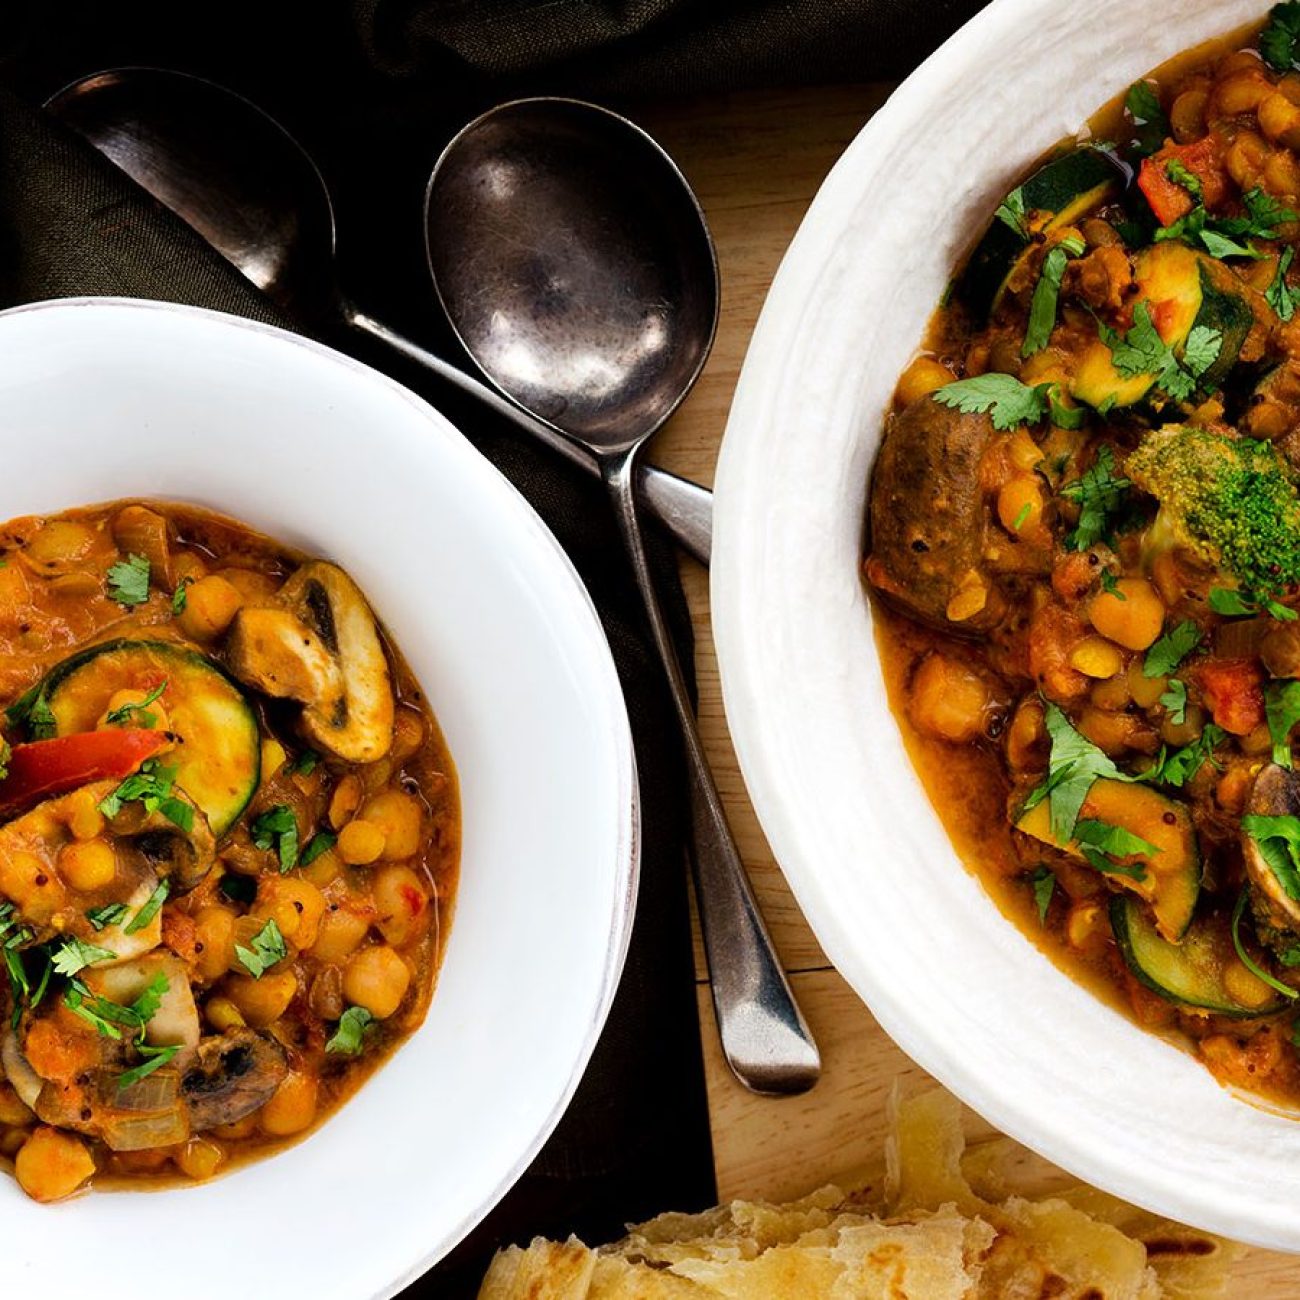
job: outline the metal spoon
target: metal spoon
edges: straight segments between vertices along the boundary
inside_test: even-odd
[[[687,689],[646,563],[633,487],[639,451],[690,391],[710,350],[718,316],[718,266],[697,199],[668,155],[642,130],[612,112],[570,99],[527,99],[495,108],[466,126],[435,163],[426,201],[426,235],[435,288],[465,349],[502,391],[595,457],[608,487],[672,692],[686,747],[691,784],[693,865],[719,1029],[726,1057],[740,1081],[760,1093],[795,1093],[814,1085],[821,1060],[764,927],[703,751]]]
[[[236,93],[197,77],[161,69],[125,68],[96,73],[70,84],[47,101],[46,109],[72,128],[180,217],[291,316],[312,320],[335,318],[376,339],[488,405],[534,437],[596,473],[594,458],[485,384],[395,332],[354,305],[339,290],[335,276],[335,221],[329,193],[311,158],[274,119]],[[647,508],[688,551],[707,565],[710,552],[712,498],[707,489],[648,465],[638,475],[638,494]]]

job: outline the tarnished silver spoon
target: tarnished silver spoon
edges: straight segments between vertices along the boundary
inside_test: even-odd
[[[640,450],[691,390],[711,347],[718,315],[718,266],[697,199],[668,155],[636,125],[607,110],[573,100],[548,98],[507,103],[477,118],[452,140],[434,167],[425,206],[430,268],[446,314],[467,352],[504,393],[596,458],[609,491],[671,689],[686,748],[691,790],[693,863],[717,1020],[726,1058],[740,1081],[761,1093],[796,1093],[814,1085],[821,1061],[765,929],[708,766],[682,672],[657,597],[644,551],[633,487]]]
[[[356,306],[338,288],[335,272],[335,221],[330,195],[312,159],[274,119],[236,93],[200,78],[162,69],[124,68],[99,72],[70,84],[47,101],[46,109],[81,135],[185,221],[250,280],[290,314],[308,319],[333,317],[374,338],[498,411],[527,433],[596,473],[596,459],[491,387],[397,333]],[[707,564],[710,552],[712,497],[706,489],[652,466],[643,466],[638,474],[638,498],[688,552]]]

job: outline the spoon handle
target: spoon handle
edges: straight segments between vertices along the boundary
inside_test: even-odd
[[[600,472],[594,456],[542,422],[530,416],[501,393],[457,367],[431,353],[347,302],[342,305],[343,319],[352,328],[369,335],[494,409],[528,434],[595,474]],[[653,466],[641,466],[637,476],[638,497],[651,514],[688,553],[707,566],[711,559],[712,493],[697,484]]]
[[[637,447],[602,458],[602,469],[668,681],[683,736],[690,779],[692,863],[717,1024],[726,1059],[740,1082],[757,1093],[796,1094],[812,1088],[820,1073],[820,1054],[789,986],[765,926],[725,816],[721,798],[707,762],[687,688],[646,559],[634,491]]]

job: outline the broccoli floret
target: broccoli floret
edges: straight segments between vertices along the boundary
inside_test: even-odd
[[[1241,587],[1257,597],[1275,597],[1300,582],[1300,496],[1292,470],[1269,442],[1240,438],[1207,428],[1175,425],[1151,432],[1127,459],[1125,469],[1135,486],[1157,498],[1160,507],[1154,531],[1197,556],[1206,564],[1236,579]]]

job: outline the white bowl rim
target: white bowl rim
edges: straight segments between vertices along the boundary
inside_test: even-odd
[[[796,382],[782,377],[809,356],[798,342],[808,332],[835,271],[828,249],[866,235],[864,209],[877,173],[942,92],[983,79],[1018,32],[1040,30],[1048,7],[1039,0],[993,0],[913,72],[853,140],[823,184],[780,264],[752,337],[731,409],[716,475],[715,534],[711,586],[713,624],[728,722],[746,785],[775,855],[822,948],[886,1031],[918,1064],[1002,1130],[1081,1178],[1156,1212],[1248,1243],[1300,1252],[1300,1218],[1258,1194],[1229,1195],[1224,1189],[1162,1175],[1158,1166],[1127,1163],[1124,1154],[1096,1141],[1100,1123],[1063,1127],[1060,1114],[1042,1117],[1019,1107],[961,1052],[922,1025],[855,935],[840,901],[819,878],[819,856],[843,845],[814,824],[819,811],[789,795],[793,769],[787,742],[795,732],[796,703],[764,704],[776,687],[768,645],[790,629],[771,621],[780,603],[764,562],[794,538],[804,543],[820,522],[802,516],[802,533],[787,523],[806,503],[785,504],[782,494],[798,492],[786,478],[764,490],[776,444],[798,424],[793,399]],[[1241,0],[1182,0],[1207,39],[1263,17],[1264,5]],[[1050,146],[1077,128],[1107,95],[1100,89],[1081,114],[1031,144],[1022,156],[1001,159],[983,198],[990,212],[994,194]],[[1112,93],[1193,43],[1195,39],[1138,59]],[[829,397],[817,414],[833,420]],[[1242,1106],[1264,1121],[1264,1107]],[[811,600],[798,610],[806,619],[814,610]],[[1043,957],[1042,965],[1077,988]],[[920,330],[907,342],[910,351],[921,342]],[[984,907],[997,910],[979,885]],[[804,515],[828,504],[818,499]],[[1002,109],[1015,106],[1004,94]]]
[[[309,337],[257,319],[174,301],[106,295],[88,295],[26,302],[0,310],[0,319],[38,313],[122,309],[206,320],[232,330],[255,335],[307,351],[355,374],[363,382],[379,385],[415,409],[466,463],[467,472],[487,480],[504,508],[525,518],[538,546],[564,571],[591,618],[586,632],[602,645],[608,674],[604,683],[590,683],[604,701],[619,755],[616,779],[622,816],[618,834],[616,874],[624,880],[610,922],[600,988],[578,1056],[544,1123],[510,1168],[504,1171],[492,1191],[463,1215],[422,1257],[402,1266],[401,1273],[376,1281],[372,1300],[388,1300],[434,1267],[490,1213],[526,1172],[564,1116],[583,1077],[602,1032],[620,982],[635,919],[641,863],[640,794],[632,732],[617,671],[594,601],[568,554],[522,493],[433,405],[382,372]],[[331,1120],[327,1119],[307,1136],[327,1134]]]

